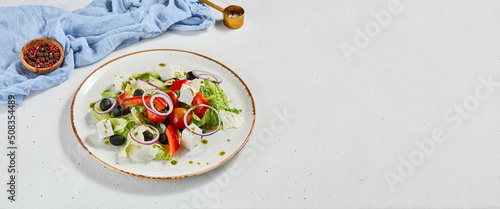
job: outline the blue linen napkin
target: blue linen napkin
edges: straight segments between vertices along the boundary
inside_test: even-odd
[[[21,106],[23,97],[29,94],[31,90],[40,90],[55,86],[67,80],[72,70],[76,67],[87,65],[98,61],[113,51],[137,42],[142,39],[158,36],[169,29],[180,30],[198,30],[207,28],[214,23],[214,19],[210,12],[209,7],[196,0],[95,0],[86,7],[70,13],[58,8],[43,6],[0,7],[0,104],[7,104],[9,95],[16,95],[16,104]],[[63,64],[56,71],[43,75],[34,74],[25,68],[20,61],[20,52],[23,46],[29,41],[41,37],[47,37],[52,38],[60,42],[64,49],[65,57]]]

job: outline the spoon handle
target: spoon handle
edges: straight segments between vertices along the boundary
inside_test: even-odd
[[[218,6],[207,0],[199,0],[199,1],[208,5],[221,12],[225,11],[224,10],[224,9]]]

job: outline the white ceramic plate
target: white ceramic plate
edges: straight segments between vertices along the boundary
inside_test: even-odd
[[[241,150],[248,141],[255,122],[255,104],[250,91],[242,79],[233,71],[219,62],[208,57],[188,51],[164,49],[135,52],[115,59],[98,68],[85,79],[75,94],[71,105],[71,119],[74,132],[78,141],[90,155],[105,165],[115,170],[138,177],[158,179],[173,179],[193,176],[207,172],[225,163]],[[123,162],[118,158],[117,153],[120,148],[110,145],[105,145],[103,141],[99,140],[96,126],[97,120],[91,115],[89,104],[101,98],[100,94],[105,90],[113,87],[115,75],[122,71],[139,73],[148,71],[161,69],[158,63],[164,63],[168,66],[179,65],[186,71],[198,69],[211,72],[221,77],[223,81],[220,85],[227,95],[229,100],[233,100],[230,107],[244,110],[241,114],[245,119],[245,124],[242,128],[220,131],[213,135],[203,138],[208,140],[207,144],[200,144],[190,151],[181,147],[174,157],[178,163],[174,165],[167,161],[154,161],[147,163],[133,163]],[[222,156],[221,152],[226,152]]]

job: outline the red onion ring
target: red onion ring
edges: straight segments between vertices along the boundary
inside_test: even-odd
[[[113,109],[117,104],[117,102],[115,98],[111,97],[106,97],[114,103],[112,105],[108,110],[104,111],[97,110],[99,109],[97,108],[100,104],[100,102],[104,99],[106,99],[106,98],[104,98],[101,99],[96,102],[95,101],[94,107],[94,111],[98,114],[105,114],[111,112]]]
[[[185,127],[192,133],[201,136],[208,136],[212,135],[218,131],[220,130],[221,120],[220,116],[217,110],[214,108],[208,105],[202,104],[197,104],[199,105],[195,105],[189,109],[187,111],[184,115],[183,120]],[[187,119],[187,115],[198,106],[205,106],[210,108],[213,110],[214,110],[217,115],[219,120],[218,121],[218,125],[217,129],[214,130],[210,132],[206,133],[197,133],[192,130],[189,127],[188,129]]]
[[[144,92],[144,93],[142,96],[142,100],[145,107],[151,112],[157,115],[162,116],[166,116],[170,114],[172,112],[173,108],[173,103],[171,99],[167,94],[160,90],[152,89]],[[169,111],[165,113],[162,113],[158,111],[154,108],[153,102],[155,98],[156,98],[159,97],[165,99],[169,108]],[[150,104],[148,105],[145,100],[145,95],[151,92],[154,92],[159,93],[154,95],[150,98]]]
[[[147,124],[137,124],[139,125],[135,125],[130,131],[129,134],[132,139],[136,142],[143,145],[151,145],[156,143],[159,139],[160,134],[158,130],[154,126]],[[142,141],[135,138],[133,134],[132,134],[137,127],[139,127],[140,126],[147,126],[156,132],[157,134],[156,138],[150,141]]]
[[[150,99],[150,103],[151,107],[154,107],[154,99],[158,98],[156,97],[162,98],[166,101],[169,109],[168,112],[164,113],[158,111],[154,108],[150,108],[152,109],[150,111],[155,114],[161,116],[168,116],[173,110],[173,103],[171,99],[168,95],[164,94],[154,94]]]
[[[196,75],[196,77],[204,80],[213,82],[217,84],[220,84],[223,80],[219,77],[216,75],[205,71],[197,70],[193,70],[192,72],[195,77]],[[201,76],[209,76],[214,78],[216,80],[211,80]]]
[[[158,90],[163,90],[157,86],[152,84],[149,82],[141,78],[138,78],[138,80],[140,80],[152,86],[153,87],[154,87]]]

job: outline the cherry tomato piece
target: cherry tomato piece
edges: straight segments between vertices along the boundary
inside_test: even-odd
[[[168,104],[166,102],[163,98],[155,98],[153,101],[154,108],[159,112],[165,112],[169,111],[167,109]],[[160,123],[164,121],[168,116],[161,116],[154,113],[149,110],[147,110],[147,116],[150,121],[156,123]]]
[[[169,116],[169,120],[171,125],[175,128],[177,129],[181,129],[186,128],[185,124],[184,123],[183,118],[187,111],[186,109],[179,107],[175,108],[174,108],[172,112]],[[189,123],[191,120],[191,116],[189,113],[186,117],[186,121],[189,125]]]
[[[150,121],[156,123],[160,123],[164,121],[168,116],[160,116],[148,110],[147,111],[147,116]]]

